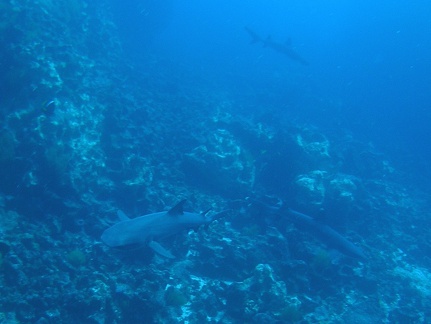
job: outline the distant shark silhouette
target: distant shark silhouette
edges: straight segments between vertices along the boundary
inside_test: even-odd
[[[255,32],[246,26],[245,29],[252,38],[251,42],[252,44],[262,42],[264,47],[270,48],[277,52],[281,53],[293,60],[298,62],[304,65],[309,65],[309,63],[296,52],[292,48],[290,40],[285,43],[280,43],[273,41],[269,35],[265,40],[261,37]]]
[[[202,214],[186,212],[183,211],[183,206],[186,201],[185,198],[168,211],[158,212],[145,215],[130,219],[123,213],[119,210],[118,215],[121,221],[110,227],[103,232],[101,239],[104,243],[111,247],[118,247],[137,246],[146,244],[157,253],[167,258],[175,258],[172,254],[158,243],[156,239],[161,239],[178,233],[183,230],[198,227],[202,225],[208,224],[217,219],[226,215],[228,211],[224,211],[209,217],[207,216],[208,210]]]
[[[270,212],[273,214],[293,222],[298,227],[301,229],[305,229],[313,234],[317,237],[329,247],[337,250],[345,255],[359,259],[366,259],[364,252],[359,247],[355,245],[339,233],[329,226],[317,220],[312,217],[293,210],[289,208],[277,207],[270,206],[262,202],[253,200],[251,203]]]

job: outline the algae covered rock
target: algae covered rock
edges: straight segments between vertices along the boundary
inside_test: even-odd
[[[248,319],[250,321],[254,322],[258,319],[271,319],[274,321],[283,317],[287,318],[291,315],[295,317],[296,311],[291,307],[296,306],[291,303],[292,298],[288,295],[285,283],[278,279],[274,271],[270,265],[266,264],[258,264],[255,268],[252,276],[242,282],[236,282],[231,284],[227,290],[227,308],[228,312],[232,317]]]
[[[227,193],[238,197],[240,192],[244,192],[252,187],[254,183],[255,175],[254,161],[245,151],[240,144],[230,132],[224,129],[218,129],[208,138],[207,142],[196,147],[189,153],[185,155],[183,167],[188,180],[205,188],[212,191]]]

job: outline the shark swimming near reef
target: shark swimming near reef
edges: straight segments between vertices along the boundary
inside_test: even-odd
[[[282,218],[292,222],[299,228],[310,232],[324,243],[330,248],[337,250],[347,256],[358,259],[365,260],[366,256],[362,249],[357,246],[329,226],[312,217],[288,208],[270,206],[260,201],[252,201],[252,205],[256,205],[260,208],[267,211],[280,218]]]
[[[167,258],[175,258],[172,254],[158,243],[156,240],[171,236],[180,232],[186,229],[196,228],[202,225],[206,225],[219,218],[225,216],[228,211],[224,211],[207,217],[209,210],[200,214],[183,211],[183,206],[186,201],[186,198],[167,211],[158,212],[145,215],[130,219],[123,212],[118,212],[120,221],[107,229],[102,233],[101,240],[110,247],[118,247],[137,246],[146,244],[158,254]]]
[[[265,39],[261,37],[255,32],[249,28],[245,27],[246,32],[251,36],[251,44],[262,42],[264,47],[270,48],[277,52],[283,54],[291,59],[300,63],[303,65],[309,65],[309,63],[296,52],[292,47],[290,40],[285,43],[281,43],[271,40],[273,39],[269,36]]]

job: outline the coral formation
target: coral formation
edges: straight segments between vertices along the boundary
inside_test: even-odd
[[[67,261],[72,265],[76,267],[78,267],[82,266],[86,264],[87,260],[85,253],[80,250],[76,249],[67,253],[66,258]]]

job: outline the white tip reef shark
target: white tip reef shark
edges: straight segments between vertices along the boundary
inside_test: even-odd
[[[246,32],[251,36],[251,44],[262,42],[264,47],[270,48],[277,52],[278,52],[290,58],[291,59],[300,63],[303,65],[309,65],[309,63],[296,52],[292,47],[290,40],[283,44],[275,41],[269,36],[265,39],[261,37],[255,32],[249,28],[245,27]]]
[[[354,244],[331,227],[317,220],[312,217],[296,211],[282,205],[280,206],[274,207],[253,199],[252,204],[264,209],[272,214],[290,221],[300,228],[309,231],[322,241],[329,247],[337,250],[343,254],[350,257],[365,260],[366,256],[362,249]]]
[[[184,230],[198,227],[201,225],[206,225],[219,218],[225,216],[228,211],[223,211],[211,216],[207,216],[209,210],[199,214],[198,213],[184,212],[183,208],[186,198],[167,211],[158,212],[144,215],[131,219],[119,210],[118,214],[120,221],[107,229],[102,233],[101,240],[110,247],[118,247],[137,246],[146,244],[157,253],[162,256],[168,258],[175,258],[170,252],[159,244],[156,240],[164,238],[178,233]]]

